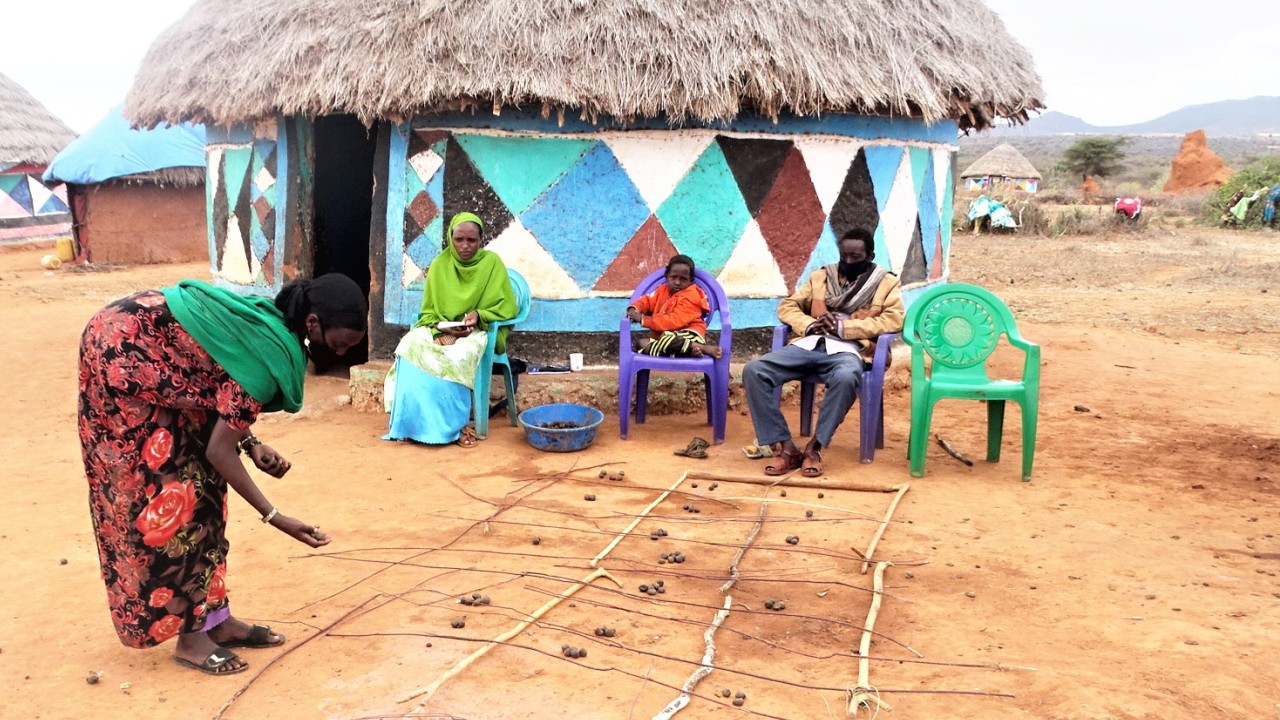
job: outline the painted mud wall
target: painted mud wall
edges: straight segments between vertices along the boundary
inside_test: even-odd
[[[289,143],[284,141],[286,122],[281,119],[230,128],[207,128],[207,171],[205,189],[207,246],[214,283],[244,293],[267,294],[277,292],[296,269],[286,266],[286,255],[293,255],[286,241],[290,235],[286,226],[286,184],[283,180],[288,176]]]
[[[969,190],[990,191],[994,189],[1007,189],[1030,193],[1037,193],[1039,180],[1032,178],[1023,178],[971,177],[964,179],[964,189]]]
[[[0,164],[0,243],[71,236],[71,217],[64,185],[56,184],[52,187],[46,186],[40,179],[44,167]]]
[[[76,237],[87,260],[94,263],[135,264],[191,262],[208,257],[206,193],[203,185],[181,186],[164,186],[148,183],[107,182],[91,185],[78,185],[71,188],[73,200],[77,205]]]
[[[524,331],[615,332],[627,300],[638,280],[681,251],[717,277],[730,296],[734,328],[775,325],[777,301],[813,270],[836,259],[836,238],[850,227],[865,226],[875,233],[877,261],[899,274],[906,287],[918,289],[947,277],[953,190],[954,124],[846,116],[818,119],[746,120],[724,128],[666,129],[660,122],[619,130],[526,117],[452,115],[418,118],[392,127],[388,152],[383,320],[390,325],[410,325],[418,316],[424,272],[440,249],[445,219],[462,210],[476,211],[488,224],[489,247],[528,279],[536,301]]]

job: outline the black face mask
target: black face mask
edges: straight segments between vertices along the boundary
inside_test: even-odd
[[[869,270],[874,263],[869,259],[864,261],[856,263],[846,263],[841,260],[838,264],[839,273],[848,280],[856,279]]]

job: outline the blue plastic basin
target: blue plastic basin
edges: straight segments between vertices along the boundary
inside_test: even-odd
[[[537,449],[550,452],[571,452],[585,449],[593,443],[604,416],[602,412],[592,407],[575,404],[547,404],[526,409],[517,416],[529,443]],[[546,427],[557,423],[571,423],[578,427],[568,428]]]

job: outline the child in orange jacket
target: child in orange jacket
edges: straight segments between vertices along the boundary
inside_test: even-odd
[[[710,314],[710,307],[704,291],[694,283],[694,261],[686,255],[678,254],[670,259],[666,268],[665,283],[627,308],[626,315],[631,321],[642,325],[651,331],[651,337],[641,343],[638,352],[654,356],[689,357],[709,356],[718,359],[723,355],[719,346],[705,343],[706,321]]]

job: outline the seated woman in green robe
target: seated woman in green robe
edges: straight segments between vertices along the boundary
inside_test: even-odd
[[[428,444],[456,443],[464,447],[474,447],[478,442],[468,423],[471,415],[472,393],[478,367],[487,345],[486,329],[491,323],[514,318],[519,304],[500,256],[484,248],[483,221],[468,211],[455,215],[449,223],[441,253],[431,264],[427,272],[421,312],[416,324],[397,346],[395,364],[387,378],[385,393],[391,414],[389,432],[383,439],[410,440]],[[496,352],[504,352],[508,327],[503,326],[496,341]]]

